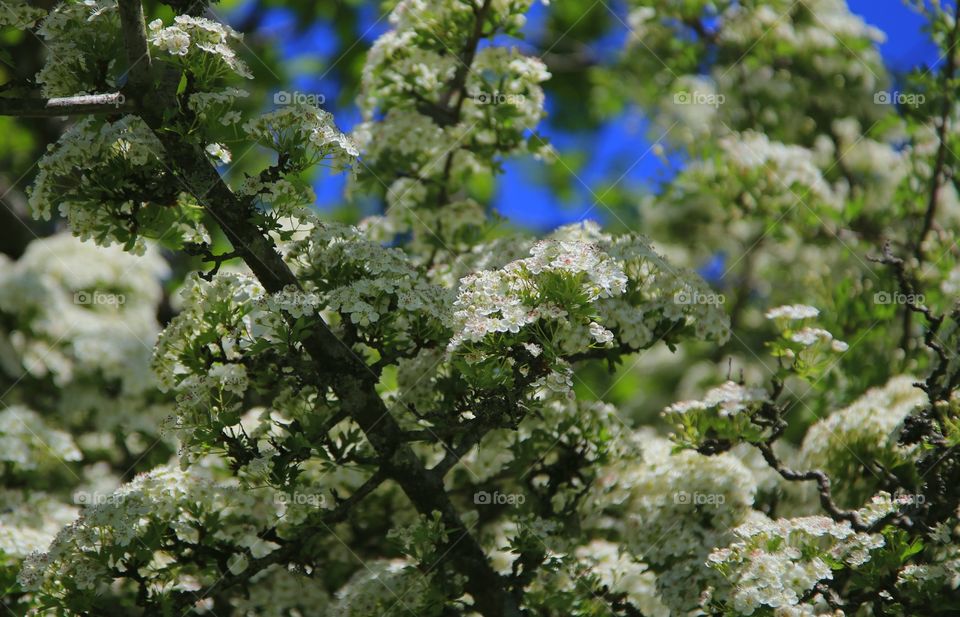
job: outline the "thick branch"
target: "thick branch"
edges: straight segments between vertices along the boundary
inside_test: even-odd
[[[0,97],[0,116],[33,117],[62,117],[69,116],[119,114],[132,112],[135,106],[121,93],[110,93],[45,99],[41,98],[6,98]]]
[[[356,421],[379,456],[386,472],[397,482],[419,512],[428,515],[438,511],[450,537],[445,547],[455,567],[468,576],[467,589],[473,597],[479,612],[488,617],[521,614],[515,602],[506,592],[504,581],[491,567],[481,547],[469,533],[444,489],[442,479],[427,469],[404,440],[404,433],[377,393],[375,375],[320,319],[301,342],[314,362],[317,372],[327,378],[344,411]],[[237,198],[223,182],[197,145],[187,144],[169,133],[158,133],[177,170],[193,194],[219,224],[234,247],[269,293],[277,293],[288,287],[301,289],[299,282],[281,257],[275,245],[250,221],[251,207]]]
[[[137,96],[143,96],[152,89],[151,76],[151,59],[148,46],[143,8],[140,0],[120,0],[118,4],[127,59],[127,83],[131,88],[127,89]]]

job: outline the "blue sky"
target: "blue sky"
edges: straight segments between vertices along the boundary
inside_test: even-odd
[[[560,151],[577,147],[589,153],[589,159],[577,173],[572,199],[562,205],[543,184],[543,169],[533,160],[508,161],[493,204],[498,211],[520,225],[542,231],[586,217],[603,220],[603,209],[594,208],[595,194],[604,182],[623,177],[620,183],[637,188],[649,186],[666,173],[664,163],[651,153],[648,126],[641,114],[633,110],[589,133],[575,134],[559,131],[547,120],[538,130]],[[336,97],[339,86],[331,73],[324,74],[337,59],[332,56],[338,46],[335,31],[326,23],[317,23],[302,32],[295,32],[295,18],[285,9],[271,10],[262,26],[262,33],[276,40],[283,56],[293,63],[294,83],[290,86],[295,90],[324,95],[340,126],[347,131],[360,119],[355,108],[337,108],[329,104]],[[851,10],[887,33],[887,41],[880,46],[886,64],[895,72],[904,71],[918,64],[935,62],[937,49],[922,31],[923,18],[900,0],[847,0]],[[364,18],[357,33],[361,45],[367,46],[389,27],[385,19],[377,22],[379,2],[368,2],[363,5]],[[343,178],[322,177],[316,184],[320,207],[331,207],[341,202]],[[621,46],[626,30],[616,30],[593,47],[601,55],[614,54]],[[529,18],[527,35],[532,41],[537,37],[545,7],[536,2]],[[609,5],[616,11],[622,9],[614,2]]]

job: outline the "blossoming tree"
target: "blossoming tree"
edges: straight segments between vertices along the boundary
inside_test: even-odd
[[[30,242],[21,256],[0,262],[1,461],[0,574],[5,608],[14,615],[448,616],[599,615],[960,615],[960,434],[958,310],[956,76],[960,23],[949,6],[919,4],[943,58],[892,89],[875,47],[882,36],[836,0],[629,0],[624,22],[630,34],[616,61],[515,44],[532,0],[400,0],[391,7],[388,30],[368,50],[358,84],[362,122],[347,136],[324,109],[297,101],[253,114],[246,80],[254,78],[239,34],[215,19],[203,1],[71,0],[53,4],[0,1],[1,32],[38,37],[47,53],[39,72],[0,91],[0,115],[72,119],[39,162],[27,202],[33,217],[61,222],[66,229]],[[630,209],[613,209],[609,230],[585,221],[535,239],[507,227],[491,212],[478,185],[494,181],[504,161],[521,156],[576,174],[536,131],[554,72],[570,74],[601,114],[637,105],[666,133],[657,147],[686,161],[656,194],[629,195]],[[311,182],[318,166],[349,176],[349,194],[383,203],[382,213],[348,226],[317,213]],[[733,256],[723,280],[707,283],[694,268],[717,253]],[[563,25],[567,10],[593,16],[594,2],[551,5]],[[249,151],[266,164],[240,164]],[[651,240],[628,229],[639,221]]]

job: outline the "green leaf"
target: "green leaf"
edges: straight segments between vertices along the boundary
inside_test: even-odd
[[[181,75],[178,85],[176,93],[178,96],[182,94],[186,91],[188,84],[187,74],[184,71]]]

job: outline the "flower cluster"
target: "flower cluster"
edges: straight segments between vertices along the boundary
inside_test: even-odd
[[[168,274],[168,266],[156,250],[148,250],[142,257],[132,256],[115,247],[102,248],[63,233],[32,242],[18,261],[0,264],[0,371],[17,381],[24,392],[38,386],[44,394],[39,401],[12,395],[7,401],[22,400],[39,411],[53,413],[62,425],[87,432],[87,437],[101,436],[109,441],[117,431],[135,440],[141,433],[152,443],[156,441],[158,420],[169,412],[168,402],[156,393],[156,383],[149,367],[151,348],[158,334],[157,309],[162,297],[161,279]]]
[[[646,431],[634,436],[643,457],[624,466],[629,457],[618,457],[620,462],[605,468],[593,490],[595,496],[586,507],[604,512],[593,524],[601,528],[611,528],[621,534],[624,542],[632,554],[649,565],[656,574],[661,600],[675,612],[692,610],[698,606],[700,591],[717,582],[718,576],[703,564],[712,548],[724,546],[729,542],[731,529],[745,522],[751,514],[756,485],[753,473],[731,452],[708,457],[686,449],[674,454],[671,442]]]
[[[138,117],[126,116],[117,121],[100,123],[92,119],[83,120],[69,129],[40,161],[38,176],[30,192],[30,205],[35,217],[49,220],[55,205],[68,221],[74,234],[83,239],[92,239],[101,245],[122,244],[124,248],[142,254],[145,249],[144,238],[163,238],[167,241],[174,241],[200,229],[197,211],[183,201],[179,182],[171,177],[168,168],[162,163],[163,147],[152,131]],[[85,169],[86,173],[78,174],[76,169]]]
[[[410,563],[402,560],[376,560],[365,563],[337,593],[331,614],[353,617],[366,617],[370,615],[381,615],[385,617],[398,617],[411,614],[426,617],[439,617],[444,605],[444,598],[431,584],[430,575],[422,573]]]
[[[199,92],[192,93],[188,100],[188,107],[200,120],[205,121],[217,120],[220,125],[227,126],[237,125],[241,120],[241,113],[232,108],[238,99],[249,97],[249,91],[237,88],[231,87],[220,90]]]
[[[518,50],[501,47],[489,47],[478,51],[465,85],[466,93],[461,110],[463,121],[479,127],[473,138],[480,152],[488,150],[492,153],[501,154],[526,147],[524,141],[525,133],[534,129],[544,116],[544,94],[541,84],[549,79],[550,75],[542,61],[537,58],[522,55]]]
[[[658,597],[654,574],[647,565],[639,561],[616,543],[600,539],[587,542],[568,552],[549,551],[549,567],[539,569],[527,590],[525,598],[527,608],[538,614],[560,614],[605,615],[611,613],[611,599],[618,599],[620,609],[629,614],[636,613],[651,617],[670,617],[670,610]],[[543,537],[549,542],[550,528],[557,526],[541,519],[522,524],[513,544],[520,538],[532,537],[531,543],[542,546]]]
[[[399,3],[390,16],[390,22],[398,31],[412,31],[425,40],[433,40],[433,45],[440,47],[453,47],[465,34],[464,30],[473,26],[476,11],[483,5],[487,5],[487,21],[511,35],[526,23],[524,13],[532,6],[533,0],[498,0],[466,2],[444,2],[436,0],[406,0]]]
[[[332,598],[318,579],[277,566],[272,566],[251,577],[247,593],[238,593],[231,601],[234,617],[288,617],[292,615],[308,615],[315,611],[324,615],[332,603]]]
[[[735,204],[746,212],[760,212],[777,220],[789,215],[804,221],[813,216],[826,217],[839,207],[840,201],[818,167],[813,152],[804,147],[776,142],[763,133],[748,131],[741,134],[732,134],[718,140],[716,155],[696,162],[683,171],[677,181],[671,188],[678,202],[693,200],[701,204]]]
[[[42,85],[44,96],[51,97],[98,93],[91,84],[102,84],[116,89],[123,67],[121,59],[124,55],[116,0],[70,0],[57,4],[41,22],[37,30],[52,61],[47,62],[35,78]]]
[[[882,535],[855,532],[847,522],[839,523],[823,515],[772,521],[756,512],[750,520],[732,531],[737,539],[727,547],[716,549],[708,558],[709,565],[722,573],[731,587],[728,598],[717,592],[709,600],[712,610],[723,610],[725,614],[750,616],[766,607],[781,609],[807,602],[808,594],[818,582],[832,578],[834,566],[860,567],[870,560],[870,552],[885,545]]]
[[[652,106],[679,107],[693,120],[692,131],[684,125],[674,134],[693,145],[698,134],[697,126],[718,119],[713,127],[757,128],[787,143],[809,141],[826,127],[817,125],[818,120],[850,116],[871,125],[886,112],[873,103],[873,95],[883,84],[885,69],[875,44],[883,40],[883,34],[868,25],[841,0],[809,0],[801,6],[782,0],[759,3],[631,0],[628,21],[631,30],[621,71],[631,77],[642,76],[644,85],[634,94]],[[691,105],[702,95],[721,95],[706,105]],[[684,40],[684,54],[677,53],[677,41]],[[777,60],[786,56],[792,59],[788,68]],[[668,70],[659,59],[671,58]],[[691,78],[709,85],[699,88]],[[842,80],[842,89],[830,79]],[[674,100],[663,102],[665,92]],[[688,97],[675,97],[684,92]]]
[[[625,294],[601,300],[598,304],[599,312],[610,329],[615,331],[619,341],[632,350],[644,349],[661,340],[668,342],[687,335],[704,340],[712,340],[722,343],[729,339],[729,319],[723,308],[721,298],[695,272],[673,266],[653,249],[648,240],[640,236],[627,235],[607,240],[607,252],[621,263],[628,280]],[[561,234],[580,233],[595,235],[597,231],[586,226],[560,229]]]
[[[799,78],[811,82],[815,81],[814,71],[844,77],[845,89],[828,90],[832,96],[811,96],[800,101],[795,98],[785,99],[787,91],[784,87],[785,72],[766,69],[752,81],[739,76],[739,84],[748,86],[741,95],[768,98],[777,101],[791,100],[800,109],[825,112],[835,117],[855,110],[867,117],[871,117],[862,97],[858,105],[849,105],[855,94],[872,93],[881,85],[879,76],[884,74],[883,64],[875,45],[884,41],[885,35],[852,12],[845,2],[837,0],[814,0],[805,5],[805,10],[795,12],[785,0],[746,7],[731,5],[719,35],[722,42],[741,48],[767,40],[761,49],[754,50],[755,56],[764,57],[769,36],[796,51],[801,62],[790,70],[792,80]],[[795,82],[788,90],[796,93],[800,89]],[[770,83],[763,85],[762,77],[773,78]],[[782,124],[790,123],[788,118],[779,118]]]
[[[732,381],[728,381],[722,385],[708,391],[702,400],[681,401],[671,405],[664,410],[664,415],[675,427],[677,431],[675,438],[681,446],[697,449],[711,443],[726,447],[739,441],[757,442],[762,438],[763,430],[752,422],[753,416],[769,398],[763,389],[748,387]]]
[[[439,92],[455,75],[459,66],[457,57],[417,45],[418,33],[413,29],[390,31],[377,39],[369,52],[363,73],[364,96],[361,100],[365,109],[372,112],[386,98],[400,98],[412,92]]]
[[[432,119],[411,109],[389,108],[381,122],[364,122],[355,127],[352,137],[363,154],[364,168],[358,179],[369,184],[379,178],[387,186],[386,197],[392,208],[386,213],[400,225],[412,217],[420,217],[420,208],[441,206],[437,183],[445,180],[449,160],[449,177],[454,180],[484,171],[484,162],[471,148],[462,146],[470,136],[471,126],[458,124],[444,126],[436,124]],[[433,236],[427,234],[421,242],[429,244]]]
[[[69,461],[80,461],[81,455],[70,434],[50,427],[36,412],[21,406],[12,406],[0,411],[0,460],[14,469],[24,471],[36,470],[42,467],[48,472]]]
[[[914,385],[915,379],[909,376],[896,376],[881,387],[871,389],[845,408],[835,411],[811,426],[805,436],[799,456],[804,466],[822,469],[837,480],[834,490],[840,499],[851,506],[859,506],[876,491],[881,480],[869,473],[862,473],[864,461],[871,461],[892,473],[910,473],[905,469],[911,459],[911,450],[898,445],[898,428],[906,417],[926,403],[926,394]]]
[[[911,164],[918,165],[918,159],[924,161],[930,156],[928,151],[933,138],[926,130],[916,135],[914,143],[905,147],[894,138],[873,134],[856,118],[848,117],[834,120],[830,126],[830,136],[820,134],[814,143],[814,149],[822,167],[842,164],[845,171],[844,177],[834,181],[835,191],[848,199],[862,200],[864,210],[879,221],[894,221],[899,214],[898,209],[890,207],[891,196],[903,182],[914,183],[918,179],[909,180]],[[950,191],[943,195],[944,203],[957,201]],[[921,190],[915,185],[911,190]]]
[[[291,290],[269,295],[249,274],[221,272],[208,282],[193,274],[184,282],[182,311],[169,323],[157,342],[153,364],[163,388],[175,391],[178,411],[171,425],[184,447],[180,452],[184,464],[192,464],[211,451],[225,451],[241,479],[253,486],[272,486],[285,490],[298,490],[295,480],[303,471],[302,463],[312,458],[317,462],[331,457],[322,445],[327,438],[325,424],[336,411],[315,385],[304,383],[316,376],[302,373],[306,355],[293,333],[299,328],[309,327],[323,296]],[[314,495],[326,492],[320,488],[309,489]]]
[[[402,229],[410,229],[412,233],[412,244],[416,249],[425,250],[440,246],[455,253],[466,251],[475,246],[485,231],[497,223],[491,222],[486,208],[475,200],[469,198],[449,203],[441,208],[415,208],[417,203],[422,203],[424,185],[415,181],[406,182],[402,179],[393,183],[387,193],[387,203],[389,208],[388,221],[394,223],[393,234]]]
[[[230,546],[235,551],[229,561],[231,571],[236,574],[244,570],[251,557],[262,557],[276,549],[277,545],[261,539],[257,533],[277,524],[278,514],[270,496],[263,491],[256,493],[217,483],[198,469],[187,472],[160,466],[125,485],[105,501],[86,509],[76,522],[62,530],[44,553],[33,553],[27,559],[18,581],[25,589],[40,592],[50,601],[57,602],[69,597],[84,597],[93,607],[110,600],[102,595],[104,582],[126,578],[130,569],[148,573],[156,586],[155,594],[177,589],[188,579],[203,585],[210,585],[222,575],[215,566],[195,567],[186,559],[177,561],[175,556],[216,546]]]
[[[810,379],[831,368],[837,355],[846,352],[849,347],[844,341],[835,338],[832,333],[822,328],[807,325],[809,320],[819,316],[819,309],[805,305],[785,305],[767,311],[766,317],[774,322],[779,332],[778,338],[768,344],[774,356],[781,359],[781,371],[794,373],[803,378]]]
[[[252,79],[252,75],[243,61],[238,58],[229,43],[240,40],[241,36],[230,27],[206,18],[186,15],[177,15],[172,25],[164,27],[162,20],[153,20],[148,27],[148,41],[161,58],[174,63],[190,71],[198,81],[198,85],[201,89],[218,79],[233,74]]]
[[[151,250],[141,257],[130,256],[117,248],[100,248],[89,242],[82,242],[67,234],[59,234],[31,243],[19,261],[0,267],[0,312],[16,324],[14,330],[2,334],[7,340],[3,348],[13,353],[3,359],[4,367],[17,376],[25,369],[39,378],[51,374],[58,386],[65,386],[72,381],[99,374],[102,379],[119,380],[125,393],[137,393],[153,386],[147,367],[151,345],[159,328],[155,314],[162,295],[159,279],[167,274],[168,267],[156,251]]]
[[[545,240],[533,245],[531,257],[512,262],[500,270],[479,272],[462,279],[453,314],[454,335],[447,348],[464,359],[465,366],[479,382],[506,383],[512,379],[512,366],[499,350],[531,344],[545,351],[548,360],[563,353],[574,353],[596,345],[607,345],[611,339],[604,328],[594,322],[594,305],[598,299],[624,293],[627,280],[619,264],[594,244],[573,241]]]
[[[741,442],[756,444],[766,440],[770,435],[771,422],[769,416],[755,422],[755,417],[772,403],[766,391],[727,380],[722,386],[711,389],[702,400],[679,401],[670,405],[662,412],[676,430],[673,438],[680,446],[708,452],[723,451]],[[773,349],[774,355],[786,360],[786,366],[781,365],[782,374],[794,373],[806,377],[817,374],[826,367],[832,353],[847,351],[846,344],[836,339],[826,330],[808,326],[795,327],[794,322],[803,323],[819,315],[819,309],[804,305],[785,305],[769,310],[765,317],[776,322],[781,331],[780,338],[769,344]]]
[[[577,312],[600,298],[624,293],[627,278],[616,262],[592,244],[560,241],[541,241],[531,249],[532,257],[512,262],[501,270],[481,272],[461,280],[455,315],[459,328],[450,345],[452,351],[464,344],[479,342],[496,333],[519,333],[521,329],[542,319],[558,319]],[[552,340],[540,340],[542,344],[552,345]]]
[[[177,392],[177,433],[186,447],[185,453],[189,461],[191,456],[221,442],[225,431],[239,423],[244,395],[250,384],[248,369],[255,372],[257,357],[250,351],[258,345],[262,348],[279,339],[284,331],[283,317],[259,305],[258,300],[265,295],[264,290],[247,275],[220,272],[209,284],[193,274],[186,280],[182,289],[183,309],[161,334],[154,351],[153,366],[163,388]],[[280,377],[254,373],[271,381]]]
[[[243,125],[243,129],[250,139],[279,153],[282,162],[280,171],[287,173],[297,173],[326,160],[337,169],[351,168],[359,152],[352,140],[337,129],[330,113],[309,105],[298,104],[285,107],[263,115]]]
[[[806,305],[801,305],[785,305],[768,310],[765,315],[768,319],[777,320],[789,320],[787,321],[808,319],[817,317],[820,313],[819,309]]]
[[[0,497],[5,505],[4,510],[0,514],[0,575],[14,578],[19,566],[19,561],[32,553],[46,549],[61,529],[73,521],[77,515],[76,508],[62,503],[41,491],[27,491],[3,488],[0,492]]]
[[[284,222],[291,220],[309,219],[312,214],[311,208],[316,198],[314,191],[308,184],[295,175],[291,174],[286,177],[271,181],[264,181],[256,177],[247,177],[237,190],[238,194],[249,197],[256,206],[270,213],[276,220],[276,227],[282,230]]]
[[[553,514],[548,523],[565,519],[578,509],[585,492],[601,473],[608,471],[607,466],[624,457],[633,446],[627,437],[629,432],[613,406],[597,402],[587,402],[555,394],[538,403],[538,413],[523,417],[515,429],[497,429],[487,434],[477,447],[463,457],[447,481],[453,487],[459,479],[468,479],[473,482],[485,482],[497,477],[501,490],[523,496],[523,502],[539,503],[540,512]],[[564,483],[550,478],[549,469],[560,461],[575,458],[577,462],[570,464],[577,470],[573,477]],[[533,479],[528,485],[502,480],[518,470]],[[558,532],[552,540],[567,550],[577,544],[573,538],[565,538]],[[548,449],[547,455],[542,456],[543,449]]]
[[[960,561],[954,545],[947,550],[947,554],[938,563],[922,564],[910,564],[903,567],[898,574],[896,585],[896,589],[899,595],[921,605],[934,606],[943,601],[945,595],[955,595],[960,587]]]
[[[529,366],[501,353],[504,346],[515,349],[522,359],[531,356],[539,362],[554,363],[554,374],[567,371],[556,359],[606,347],[618,353],[643,349],[661,340],[669,341],[690,334],[703,339],[725,340],[728,335],[728,319],[702,280],[690,271],[673,268],[640,236],[609,237],[602,234],[594,224],[561,227],[550,239],[536,243],[529,258],[516,259],[494,270],[486,270],[463,276],[454,314],[454,335],[448,348],[464,361],[461,366],[481,384],[511,383],[515,366],[525,376]],[[499,265],[496,259],[489,265]]]
[[[829,185],[816,165],[812,153],[802,147],[774,142],[763,134],[748,131],[740,135],[721,139],[719,143],[726,154],[725,162],[743,177],[759,173],[754,186],[756,203],[766,202],[776,207],[778,201],[772,197],[787,188],[799,200],[812,203],[835,204],[836,200]],[[786,196],[786,204],[795,201]]]
[[[422,342],[441,339],[447,331],[444,323],[451,299],[448,291],[429,282],[402,250],[384,247],[366,237],[356,228],[329,223],[315,225],[304,239],[290,243],[288,256],[298,267],[299,274],[312,285],[308,292],[315,296],[315,306],[339,314],[346,328],[356,329],[359,341],[385,354],[406,353]]]
[[[624,593],[630,603],[636,607],[642,615],[653,617],[670,617],[669,608],[661,602],[656,592],[656,577],[645,564],[639,562],[620,546],[612,542],[601,540],[595,540],[577,549],[576,554],[579,562],[586,568],[581,574],[596,577],[598,587],[605,588],[614,593]]]
[[[5,2],[0,7],[0,27],[10,26],[19,29],[23,29],[31,27],[38,21],[47,15],[47,11],[41,8],[32,7],[27,4],[25,0],[14,0]]]
[[[415,356],[398,360],[397,365],[397,401],[404,407],[409,407],[421,413],[443,412],[443,393],[438,387],[440,382],[449,372],[449,366],[444,349],[439,347],[421,349]]]
[[[395,28],[379,38],[369,53],[363,70],[360,102],[365,121],[353,133],[364,153],[365,169],[359,180],[379,191],[381,184],[388,187],[387,194],[392,207],[388,213],[399,225],[419,232],[416,240],[443,250],[453,250],[456,234],[417,223],[433,209],[444,207],[471,176],[494,174],[498,158],[518,152],[543,150],[532,143],[530,133],[544,116],[544,95],[540,84],[550,77],[543,63],[509,48],[479,46],[475,36],[492,37],[499,32],[514,33],[532,0],[486,1],[482,3],[403,0],[394,8],[390,19]]]
[[[179,386],[183,380],[199,372],[206,374],[210,367],[191,352],[198,345],[218,353],[213,359],[225,363],[240,360],[243,349],[252,344],[252,332],[269,333],[273,324],[259,318],[264,317],[253,313],[255,306],[254,301],[265,293],[262,288],[247,275],[220,273],[208,284],[195,274],[185,281],[181,294],[183,309],[162,333],[154,354],[153,367],[161,381],[162,386],[168,389]]]

